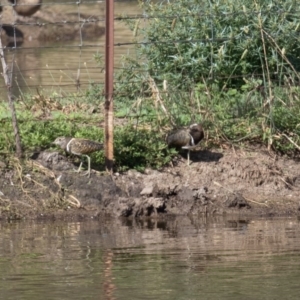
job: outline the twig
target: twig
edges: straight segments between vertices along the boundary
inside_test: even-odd
[[[215,181],[213,183],[218,186],[221,187],[231,193],[232,193],[236,195],[237,193],[225,187],[219,183]],[[261,205],[265,205],[263,206],[270,207],[267,204],[258,202],[245,197],[245,196],[242,197],[246,198],[244,199],[250,202],[255,203]]]
[[[269,96],[269,101],[268,101],[263,105],[266,106],[267,102],[271,105],[271,101],[273,100],[273,96],[272,92],[271,83],[270,73],[268,64],[268,60],[266,47],[266,43],[264,37],[264,33],[265,31],[263,30],[261,16],[259,19],[259,27],[260,29],[262,42],[264,55],[265,59],[265,65],[267,73],[268,82]]]
[[[16,200],[16,202],[25,206],[29,208],[32,208],[32,205],[29,204],[19,200]]]
[[[262,30],[267,37],[272,41],[279,52],[283,59],[287,62],[294,72],[294,73],[298,78],[299,80],[300,78],[300,77],[294,67],[280,48],[279,46],[269,33],[267,32],[263,29]]]
[[[283,136],[290,142],[299,150],[300,150],[300,147],[290,138],[285,134],[283,132],[281,135]]]
[[[72,205],[78,208],[82,207],[81,206],[81,203],[80,202],[75,196],[71,195],[69,195],[69,198],[72,198],[75,202],[72,201],[68,199],[65,200],[68,202]]]
[[[163,102],[158,88],[154,80],[150,75],[149,77],[149,85],[152,91],[153,97],[155,97],[155,107],[157,108],[158,103],[160,104],[161,108],[164,113],[169,119],[173,126],[175,126],[175,122],[173,121],[171,116],[167,110]],[[160,119],[159,115],[158,118],[159,119]]]

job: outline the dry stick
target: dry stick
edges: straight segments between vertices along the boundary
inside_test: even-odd
[[[39,168],[39,172],[40,171],[47,176],[54,179],[55,182],[58,186],[60,190],[62,190],[62,186],[61,185],[57,179],[54,173],[40,164],[36,162],[33,162],[33,165],[38,168]],[[81,208],[82,206],[79,200],[74,196],[70,194],[68,197],[73,199],[75,201],[72,201],[64,197],[65,201],[78,208]],[[44,186],[43,185],[32,179],[30,179],[34,182],[40,185],[40,186]],[[51,195],[55,195],[56,194],[51,191],[50,190]]]
[[[285,184],[291,188],[293,188],[292,184],[289,183],[280,176],[279,179],[285,183]],[[276,174],[281,175],[282,173],[276,170],[272,170],[272,172]]]
[[[261,35],[263,45],[263,49],[265,58],[265,62],[266,66],[267,74],[269,89],[269,102],[271,105],[272,95],[271,82],[269,69],[268,64],[267,54],[265,41],[264,36],[264,31],[262,27],[262,22],[260,17],[259,20],[259,24]]]
[[[265,62],[267,74],[268,82],[269,95],[269,99],[265,102],[264,107],[266,107],[269,102],[269,110],[271,106],[271,101],[273,100],[273,96],[272,92],[270,74],[268,65],[268,61],[266,47],[264,36],[264,31],[262,27],[262,21],[260,17],[259,19],[259,24],[261,35],[262,40],[263,44],[263,49],[265,58]],[[270,151],[271,143],[272,145],[272,139],[271,141],[269,137],[268,142],[268,151]]]
[[[299,150],[300,150],[300,148],[293,140],[289,138],[286,134],[282,133],[281,135],[283,136],[290,142]]]
[[[149,84],[152,91],[153,98],[155,98],[155,102],[154,102],[157,113],[157,115],[159,123],[160,123],[160,117],[159,112],[157,108],[158,103],[160,100],[160,96],[159,91],[155,83],[153,78],[150,75],[149,78]],[[163,111],[166,113],[165,108],[166,107],[162,106]]]
[[[174,121],[173,120],[171,116],[167,110],[161,98],[159,90],[154,80],[150,75],[149,78],[149,85],[152,91],[153,97],[155,97],[155,106],[157,110],[157,104],[159,103],[162,109],[165,114],[169,119],[173,126],[176,126]],[[158,114],[158,118],[160,122],[160,118]]]
[[[29,204],[19,200],[15,200],[16,202],[25,206],[29,208],[32,208],[33,206]]]
[[[21,185],[21,188],[24,193],[28,192],[26,190],[25,192],[24,185],[25,183],[22,178],[23,170],[22,166],[19,161],[20,160],[17,160],[15,165],[18,175]]]
[[[56,179],[56,177],[53,171],[50,170],[39,163],[35,161],[32,161],[32,165],[38,168],[39,170],[40,171],[44,173],[42,174],[46,174],[45,175],[50,177]]]
[[[11,203],[11,200],[4,197],[1,197],[0,195],[0,202],[6,202]]]
[[[81,204],[79,200],[74,196],[73,195],[69,195],[69,198],[73,199],[75,202],[71,201],[70,199],[66,199],[66,201],[77,208],[81,208]]]
[[[0,38],[0,57],[3,70],[3,75],[7,90],[8,102],[12,117],[12,124],[14,132],[16,148],[16,153],[19,158],[21,158],[23,154],[20,135],[19,132],[18,124],[15,107],[14,104],[11,91],[11,79],[9,75],[9,71],[5,60],[2,42],[1,37]],[[1,31],[0,29],[0,33],[1,35]]]
[[[276,42],[272,37],[272,36],[268,35],[270,34],[268,33],[264,30],[263,29],[264,35],[265,33],[267,37],[273,42],[275,46],[278,50],[283,59],[285,60],[294,72],[294,73],[298,78],[299,80],[300,78],[300,77],[298,73],[295,69],[293,65],[291,63],[287,58],[285,54],[282,51]]]
[[[219,183],[215,181],[213,183],[218,186],[223,188],[229,192],[235,194],[237,193],[225,187]],[[264,206],[269,207],[267,204],[258,202],[245,197],[246,196],[243,196],[245,199],[246,200],[250,202],[251,202],[261,205],[266,205]]]

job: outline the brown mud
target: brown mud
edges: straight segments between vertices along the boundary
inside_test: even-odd
[[[244,149],[236,149],[224,150],[220,149],[195,151],[191,153],[191,165],[187,167],[187,160],[183,157],[179,156],[168,166],[161,170],[147,170],[143,173],[132,170],[121,174],[115,173],[111,176],[104,172],[92,171],[90,178],[74,171],[79,162],[70,157],[66,157],[58,152],[44,151],[36,154],[22,163],[17,159],[2,160],[0,164],[0,218],[67,218],[71,219],[94,218],[105,215],[132,218],[164,218],[180,215],[195,215],[214,216],[226,214],[248,216],[277,216],[298,215],[300,207],[300,162],[286,157],[280,157],[261,148],[248,147]]]

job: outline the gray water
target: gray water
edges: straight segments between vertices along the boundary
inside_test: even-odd
[[[10,67],[14,61],[13,68],[13,83],[12,90],[15,97],[28,93],[32,95],[36,95],[38,89],[41,94],[51,95],[53,94],[84,93],[91,83],[104,84],[105,48],[105,36],[103,32],[100,32],[93,37],[88,38],[81,34],[79,19],[74,25],[78,29],[78,33],[71,39],[46,41],[42,42],[36,39],[25,39],[24,42],[15,49],[11,49],[5,50],[6,61]],[[83,15],[88,19],[96,18],[100,20],[98,24],[101,28],[105,29],[105,1],[54,1],[51,0],[43,2],[42,11],[52,11],[54,16],[56,12]],[[114,50],[115,73],[123,66],[122,56],[127,55],[133,56],[135,52],[133,49],[135,46],[127,44],[134,42],[134,37],[132,32],[126,24],[122,21],[116,20],[114,23],[114,41],[115,45]],[[128,15],[134,16],[142,12],[137,1],[124,1],[115,3],[115,16]],[[1,98],[6,98],[6,88],[2,76],[0,79],[0,94]],[[63,24],[58,30],[53,23],[46,23],[45,29],[52,31],[59,30],[65,33]],[[53,22],[61,22],[65,19],[59,15]],[[25,26],[18,25],[18,27],[21,31]],[[95,59],[96,56],[101,57],[100,62]],[[31,28],[36,29],[36,25]],[[80,84],[78,85],[77,78]]]
[[[0,299],[144,299],[300,299],[300,225],[297,219],[256,220],[204,219],[177,218],[166,222],[158,221],[136,222],[113,220],[90,221],[69,223],[57,222],[20,222],[0,224]]]

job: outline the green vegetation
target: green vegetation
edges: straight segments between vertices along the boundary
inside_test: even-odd
[[[231,0],[211,1],[187,0],[181,0],[163,5],[159,3],[154,5],[151,1],[145,1],[143,5],[148,17],[146,27],[142,21],[138,23],[130,21],[129,26],[138,33],[136,40],[141,43],[137,48],[137,59],[128,58],[125,71],[121,74],[121,78],[128,78],[127,83],[134,81],[131,86],[127,84],[127,94],[146,92],[147,86],[140,86],[150,75],[158,85],[166,79],[173,88],[186,91],[193,90],[198,83],[203,83],[203,79],[208,85],[217,84],[222,91],[228,88],[239,88],[245,84],[245,79],[259,78],[261,80],[251,83],[255,85],[268,84],[269,78],[283,84],[285,76],[292,76],[294,70],[299,68],[299,48],[300,14],[297,1],[291,0],[286,1],[280,0],[237,1]]]
[[[47,98],[41,95],[18,100],[16,106],[20,132],[23,146],[26,156],[30,156],[35,151],[46,149],[56,149],[52,142],[59,136],[66,136],[83,137],[98,141],[103,141],[103,128],[100,124],[103,119],[103,115],[101,111],[95,110],[95,106],[89,101],[90,91],[79,101],[79,95],[75,95],[71,96],[67,99],[57,99],[57,95],[51,96]],[[117,120],[125,125],[115,127],[115,164],[118,170],[122,171],[132,168],[143,171],[145,167],[159,168],[168,162],[175,153],[173,149],[167,149],[164,139],[164,135],[157,126],[149,127],[143,127],[143,121],[140,126],[134,126],[132,121],[124,118]],[[9,154],[15,151],[14,139],[10,115],[6,103],[0,103],[0,111],[2,123],[2,132],[6,134],[0,135],[0,154]],[[92,160],[94,164],[100,165],[104,170],[104,153],[100,151],[92,154]]]
[[[245,0],[239,1],[229,0],[215,1],[182,0],[169,2],[155,3],[145,0],[142,5],[147,16],[146,25],[144,19],[127,22],[136,35],[136,58],[124,57],[124,70],[118,74],[117,100],[128,107],[138,98],[143,99],[144,109],[148,99],[152,99],[152,105],[163,113],[166,108],[169,123],[184,125],[194,121],[200,121],[205,125],[209,140],[214,143],[246,141],[264,143],[278,151],[292,154],[299,144],[300,126],[298,119],[300,106],[299,73],[300,53],[299,49],[300,13],[297,2],[293,0],[263,0],[253,1]]]
[[[126,22],[136,35],[136,56],[124,57],[123,63],[124,68],[116,74],[115,97],[115,164],[119,171],[131,168],[142,170],[146,167],[158,168],[169,162],[176,151],[167,148],[164,141],[165,133],[175,126],[187,125],[193,122],[202,122],[206,132],[206,146],[228,143],[236,144],[250,142],[265,144],[282,153],[294,154],[299,150],[300,136],[300,91],[298,74],[300,58],[299,44],[300,16],[297,2],[293,0],[272,0],[242,1],[226,0],[217,1],[182,0],[162,3],[143,2],[146,20],[135,20]],[[103,140],[103,128],[100,124],[103,113],[98,104],[104,101],[102,88],[93,84],[84,95],[70,95],[66,100],[51,96],[46,98],[42,95],[18,100],[17,105],[18,118],[23,145],[27,153],[37,148],[49,148],[53,140],[60,135],[84,137],[99,141]],[[13,153],[14,143],[9,113],[3,102],[0,106],[0,117],[5,134],[0,134],[0,152]],[[92,161],[96,164],[103,164],[103,153],[94,153]]]

